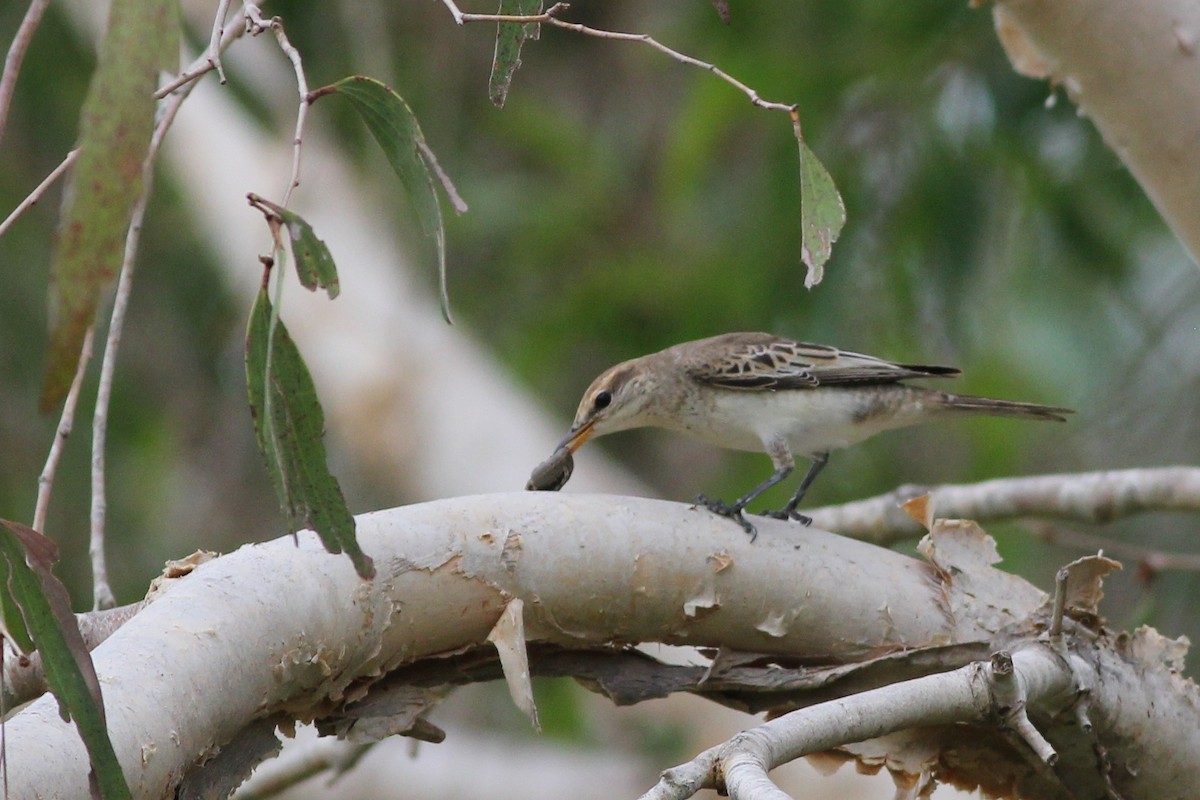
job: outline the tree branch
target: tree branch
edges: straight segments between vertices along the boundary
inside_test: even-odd
[[[442,0],[458,25],[474,22],[517,23],[543,23],[590,37],[619,41],[637,42],[649,46],[682,64],[698,68],[709,72],[747,96],[752,104],[760,108],[792,114],[796,109],[795,105],[763,100],[755,90],[714,65],[700,60],[664,45],[649,35],[604,30],[562,20],[559,16],[571,7],[566,3],[556,3],[542,14],[532,15],[475,14],[462,12],[452,0]]]
[[[998,479],[979,483],[931,487],[905,486],[874,498],[805,511],[816,526],[876,544],[886,545],[923,534],[924,527],[899,507],[909,500],[928,493],[935,517],[969,519],[986,522],[1023,517],[1045,517],[1099,523],[1145,511],[1200,511],[1200,467],[1179,466]]]
[[[12,99],[23,58],[44,13],[49,4],[49,0],[32,0],[15,35],[5,59],[3,75],[0,75],[0,141],[3,140]]]
[[[228,25],[223,22],[230,0],[220,0],[209,45],[205,52],[175,78],[155,92],[155,99],[162,99],[181,88],[196,81],[200,77],[210,71],[217,70],[221,84],[226,83],[220,58],[223,51],[246,32],[244,8],[238,11]]]
[[[83,341],[75,375],[64,402],[62,414],[42,472],[39,476],[36,503],[31,526],[37,531],[43,533],[55,476],[64,446],[73,429],[75,412],[83,380],[92,356],[94,325],[88,328]]]
[[[1068,0],[1050,3],[1002,0],[993,6],[997,34],[1017,72],[1031,77],[1048,78],[1053,87],[1063,87],[1082,113],[1092,119],[1108,144],[1123,161],[1195,260],[1200,256],[1200,215],[1197,211],[1194,175],[1200,174],[1200,156],[1194,144],[1200,136],[1200,82],[1196,79],[1197,37],[1200,30],[1200,6],[1190,2],[1160,2],[1134,8],[1122,0]]]
[[[1075,682],[1070,669],[1042,647],[1034,646],[952,671],[921,677],[791,712],[740,734],[723,745],[704,751],[691,761],[665,772],[662,779],[641,800],[684,800],[702,788],[724,789],[733,800],[756,798],[788,798],[766,775],[772,768],[801,757],[916,727],[986,722],[997,718],[1044,742],[1035,729],[1029,734],[1023,713],[1014,717],[1011,708],[1059,701]]]
[[[708,645],[836,665],[943,643],[993,642],[1018,654],[1049,622],[1046,595],[987,564],[995,552],[970,525],[938,525],[928,538],[928,563],[793,523],[763,519],[755,544],[724,519],[685,505],[627,497],[522,493],[460,498],[364,515],[358,521],[360,543],[381,568],[374,582],[362,582],[346,559],[325,553],[312,533],[247,547],[199,566],[93,651],[117,754],[143,797],[160,797],[191,769],[198,756],[227,744],[263,715],[330,718],[404,664],[481,646],[512,598],[523,599],[526,638],[567,648],[645,641]],[[1196,689],[1176,674],[1179,647],[1146,630],[1115,641],[1101,630],[1085,628],[1068,607],[1062,629],[1073,671],[1090,691],[1092,733],[1079,729],[1073,716],[1031,719],[1062,758],[1055,769],[1089,793],[1095,786],[1096,752],[1118,763],[1143,764],[1137,777],[1114,771],[1112,780],[1127,800],[1161,796],[1199,781],[1200,716]],[[14,796],[79,796],[87,791],[86,757],[71,727],[61,722],[53,698],[43,697],[8,722],[9,772]],[[1011,765],[1013,754],[985,736],[978,745]],[[934,751],[966,741],[957,726]],[[222,703],[189,703],[196,696],[221,696]],[[1026,680],[1020,690],[1039,697],[1042,690]],[[146,653],[169,654],[171,669]],[[1035,787],[1028,800],[1054,796]],[[1104,674],[1103,684],[1088,684],[1091,673]]]
[[[45,193],[73,164],[78,155],[78,149],[70,150],[61,163],[51,171],[43,181],[23,200],[18,205],[0,225],[0,237],[4,234],[12,224],[30,208],[38,202]]]

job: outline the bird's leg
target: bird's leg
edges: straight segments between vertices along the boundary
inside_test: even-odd
[[[794,519],[805,525],[811,524],[811,518],[797,512],[796,509],[810,487],[818,473],[822,470],[829,460],[829,451],[816,453],[812,458],[812,463],[807,473],[801,482],[795,494],[782,510],[775,512],[764,512],[764,515],[780,519]]]
[[[794,470],[794,462],[785,442],[773,442],[768,445],[768,452],[777,470],[767,479],[731,504],[727,504],[718,499],[709,499],[704,494],[697,497],[696,502],[716,514],[733,519],[749,534],[753,543],[757,535],[756,529],[743,515],[744,508],[757,497],[786,478]]]

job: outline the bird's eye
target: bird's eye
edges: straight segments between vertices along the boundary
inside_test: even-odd
[[[606,390],[597,394],[594,400],[593,407],[597,411],[602,410],[610,405],[612,400],[612,394]]]

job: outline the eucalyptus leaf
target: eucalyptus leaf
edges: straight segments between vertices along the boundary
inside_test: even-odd
[[[441,173],[425,140],[418,122],[410,107],[394,90],[377,80],[362,76],[352,76],[312,93],[313,99],[329,94],[340,95],[348,99],[382,149],[384,154],[404,186],[424,232],[435,241],[438,260],[438,275],[442,311],[447,322],[451,322],[446,273],[445,234],[441,209],[434,182],[434,173]]]
[[[324,444],[324,417],[309,370],[281,320],[274,317],[265,285],[259,292],[251,313],[246,348],[246,369],[250,404],[258,445],[266,458],[269,473],[282,507],[294,531],[307,528],[316,532],[330,553],[347,553],[359,575],[364,578],[374,577],[374,567],[370,558],[361,551],[356,539],[356,523],[348,508],[336,477],[329,472]]]
[[[829,173],[802,138],[798,134],[800,160],[801,222],[802,234],[801,247],[802,261],[808,267],[804,285],[810,289],[822,280],[825,265],[831,254],[833,244],[839,236],[846,219],[843,201]]]
[[[168,0],[113,0],[109,10],[108,27],[99,49],[98,63],[80,114],[79,153],[64,192],[64,204],[50,264],[50,338],[40,403],[43,412],[56,407],[66,394],[74,376],[84,336],[93,323],[100,298],[115,279],[123,259],[125,243],[135,203],[143,190],[143,166],[153,131],[155,104],[153,96],[161,70],[174,68],[179,61],[177,4]]]

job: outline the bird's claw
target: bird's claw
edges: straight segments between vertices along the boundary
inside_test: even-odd
[[[810,526],[812,523],[812,518],[799,512],[794,509],[785,509],[777,511],[764,510],[760,515],[782,520],[794,520],[805,526]]]
[[[702,494],[696,497],[696,504],[704,507],[712,513],[729,518],[739,524],[750,537],[752,543],[757,537],[756,527],[744,518],[743,511],[744,507],[736,504],[730,505],[718,499],[711,499]]]

